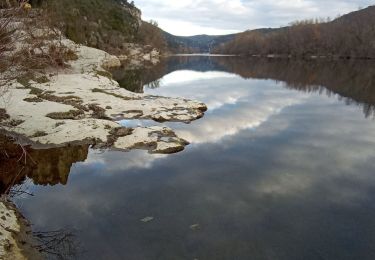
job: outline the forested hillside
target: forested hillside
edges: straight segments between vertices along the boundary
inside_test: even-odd
[[[294,22],[290,26],[272,30],[259,30],[247,31],[237,35],[232,41],[222,44],[214,50],[214,53],[250,55],[279,55],[300,57],[315,56],[341,57],[346,58],[350,57],[357,58],[375,58],[375,5],[368,8],[347,14],[332,21],[325,19],[319,19]]]
[[[145,45],[151,45],[156,48],[163,52],[167,52],[168,50],[168,45],[164,36],[164,31],[159,28],[156,22],[151,21],[149,22],[142,21],[142,23],[139,29],[139,31],[137,35],[137,42],[138,42]]]
[[[40,7],[45,10],[50,24],[60,29],[70,39],[78,43],[105,50],[114,53],[121,53],[124,43],[136,41],[139,28],[141,24],[141,11],[132,4],[124,0],[31,0],[30,2],[34,8]]]

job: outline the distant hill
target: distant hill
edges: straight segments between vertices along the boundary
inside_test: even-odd
[[[178,53],[182,54],[191,53],[211,53],[220,46],[232,41],[240,34],[238,33],[234,34],[222,35],[207,35],[181,36],[176,36],[161,30],[168,50],[173,53]],[[268,28],[260,28],[252,31],[264,34],[273,32],[280,29]]]
[[[238,34],[230,41],[221,44],[213,50],[213,53],[248,55],[274,55],[298,57],[309,57],[314,56],[344,58],[375,58],[375,6],[370,6],[367,8],[349,13],[333,20],[316,19],[293,22],[291,26],[274,29],[265,29],[251,30]]]
[[[149,44],[156,47],[165,52],[176,54],[180,53],[208,53],[215,48],[222,44],[232,40],[235,38],[236,34],[222,35],[206,35],[184,36],[176,36],[169,33],[165,31],[160,28],[154,23],[147,22],[143,21],[139,31],[138,38],[143,44]]]
[[[367,6],[369,7],[359,10],[343,15],[332,21],[332,23],[344,23],[348,24],[351,23],[366,22],[370,22],[375,20],[374,18],[375,10],[375,6]],[[374,24],[371,25],[374,26]]]
[[[208,53],[219,45],[232,40],[235,38],[236,34],[222,35],[206,35],[184,36],[177,36],[164,32],[164,36],[169,50],[174,53]]]

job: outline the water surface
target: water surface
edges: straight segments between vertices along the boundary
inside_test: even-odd
[[[172,155],[153,155],[143,151],[122,152],[87,150],[87,147],[63,148],[59,151],[44,150],[35,157],[40,165],[23,177],[33,182],[26,189],[35,196],[22,195],[15,199],[22,212],[31,222],[34,230],[46,231],[57,230],[74,233],[74,241],[68,246],[60,246],[56,250],[67,258],[90,259],[306,259],[375,259],[375,123],[373,119],[373,109],[375,102],[375,64],[370,62],[318,61],[303,62],[280,60],[243,59],[235,57],[173,57],[149,71],[116,72],[122,86],[136,92],[144,92],[156,95],[177,96],[199,100],[206,103],[209,108],[204,118],[190,124],[176,123],[164,123],[191,143],[184,152]],[[158,125],[154,121],[122,121],[125,126]],[[48,158],[54,159],[53,168]]]

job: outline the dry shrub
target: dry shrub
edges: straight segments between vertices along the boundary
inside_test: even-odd
[[[51,20],[51,13],[40,9],[26,10],[22,7],[27,1],[25,0],[18,4],[18,0],[7,9],[0,9],[0,86],[4,86],[8,82],[26,75],[44,74],[47,69],[55,68],[56,69],[66,67],[67,60],[74,60],[78,58],[73,50],[64,45],[62,36],[59,30],[52,25]],[[0,7],[4,7],[4,0],[0,0]]]
[[[66,62],[70,60],[74,60],[78,58],[74,50],[71,49],[64,45],[62,36],[59,30],[53,27],[50,22],[50,14],[46,11],[39,10],[34,13],[35,16],[30,18],[24,25],[25,36],[27,43],[24,48],[20,50],[20,55],[16,55],[22,59],[19,63],[26,70],[30,68],[41,70],[48,68],[58,68],[67,67]]]
[[[5,9],[0,9],[0,72],[4,72],[7,67],[9,62],[14,58],[8,54],[13,48],[15,43],[18,39],[15,36],[16,29],[12,27],[12,22],[14,22],[16,17],[20,15],[20,8],[12,8]]]

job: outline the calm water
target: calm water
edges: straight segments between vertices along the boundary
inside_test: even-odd
[[[174,57],[150,71],[117,72],[117,77],[123,86],[137,92],[191,98],[205,102],[209,109],[204,118],[190,124],[170,123],[165,124],[175,129],[178,134],[192,143],[185,151],[174,155],[151,155],[144,151],[122,152],[91,150],[84,146],[38,151],[33,156],[40,164],[37,169],[30,169],[27,190],[35,196],[17,196],[16,203],[38,232],[57,231],[74,235],[69,240],[53,249],[67,257],[82,259],[200,259],[289,259],[375,259],[375,126],[373,111],[375,100],[375,64],[368,62],[294,62],[271,60],[246,60],[230,57]],[[150,121],[122,121],[126,126],[158,124]]]

